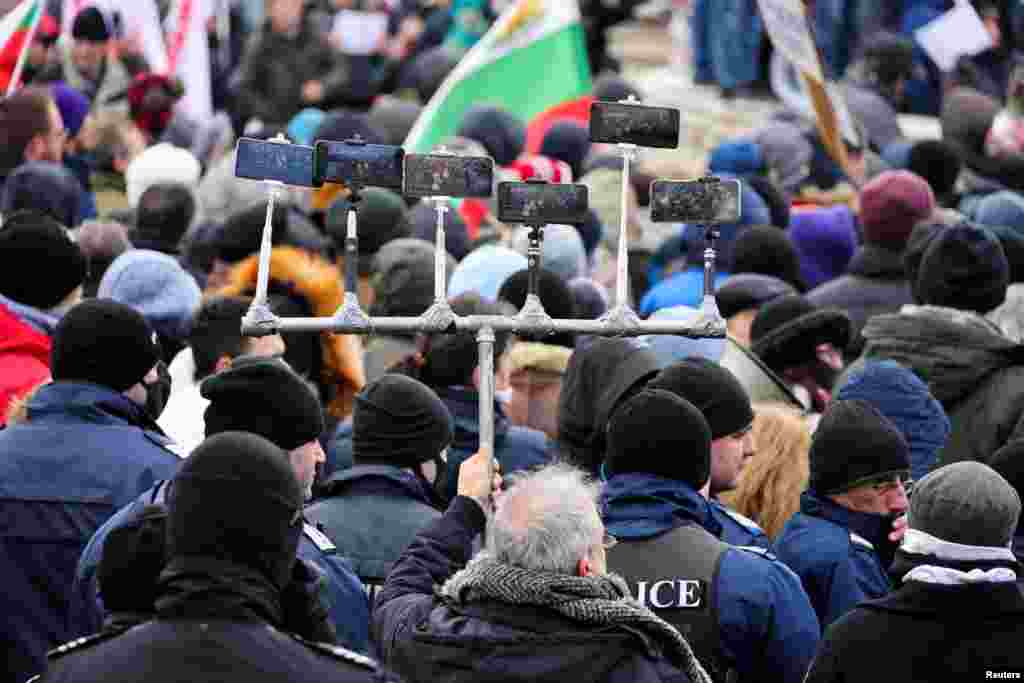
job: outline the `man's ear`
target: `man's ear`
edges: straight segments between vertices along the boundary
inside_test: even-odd
[[[23,156],[25,161],[35,161],[40,159],[44,156],[46,142],[44,136],[40,135],[35,135],[29,142],[25,149]]]
[[[593,570],[589,556],[589,554],[580,559],[577,566],[577,576],[582,577],[586,577],[593,574]]]

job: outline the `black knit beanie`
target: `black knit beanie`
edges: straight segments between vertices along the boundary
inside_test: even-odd
[[[731,274],[752,273],[775,277],[791,285],[801,291],[805,289],[800,270],[800,257],[791,239],[784,230],[769,225],[751,226],[736,238],[733,246]]]
[[[87,261],[78,245],[72,241],[63,227],[51,218],[33,211],[22,211],[9,215],[0,229],[0,294],[22,304],[43,310],[56,307],[84,282],[87,274]]]
[[[965,223],[944,228],[931,242],[920,263],[915,293],[922,304],[946,307],[986,314],[1004,303],[1010,280],[1009,264],[1002,246],[997,238],[987,229]]]
[[[216,239],[217,256],[220,260],[230,263],[237,263],[260,251],[266,215],[266,203],[258,203],[236,211],[227,218]],[[278,203],[272,215],[271,225],[272,229],[271,239],[274,246],[284,243],[288,237],[288,208]]]
[[[89,382],[122,392],[141,382],[160,359],[159,347],[154,332],[142,315],[129,306],[109,300],[88,300],[73,307],[58,324],[54,334],[51,352],[51,372],[55,381]]]
[[[616,410],[608,427],[606,464],[612,475],[633,472],[651,474],[683,482],[696,490],[701,489],[710,477],[711,443],[711,431],[700,410],[691,403],[669,391],[647,388],[628,400]]]
[[[289,583],[301,532],[304,492],[284,451],[261,436],[240,432],[225,432],[208,438],[193,451],[174,477],[168,496],[167,548],[170,559],[192,556],[219,558],[259,570],[280,590]]]
[[[743,431],[752,424],[754,417],[749,397],[743,386],[729,370],[705,358],[692,357],[665,368],[648,384],[648,388],[665,390],[671,392],[695,405],[702,413],[709,426],[714,440]]]
[[[383,245],[394,239],[409,237],[413,233],[406,214],[406,205],[400,195],[387,189],[375,188],[368,188],[362,191],[362,198],[357,206],[358,246],[360,275],[368,276],[372,271],[372,259]],[[338,252],[343,254],[347,233],[347,222],[352,203],[346,197],[340,197],[331,204],[326,216],[326,229]]]
[[[353,415],[353,458],[359,464],[387,464],[399,467],[412,467],[435,458],[451,443],[453,436],[453,421],[447,407],[431,389],[415,379],[400,374],[385,374],[356,394]]]
[[[809,454],[810,466],[809,488],[821,495],[838,494],[860,486],[883,480],[898,475],[908,475],[910,470],[909,448],[901,432],[871,404],[862,400],[841,400],[832,402],[822,417],[814,434]]]
[[[87,7],[78,13],[74,18],[71,29],[72,39],[93,42],[106,42],[111,38],[110,30],[100,9],[93,7]]]
[[[576,317],[576,309],[574,296],[566,281],[551,271],[541,268],[539,275],[538,294],[542,305],[547,313],[554,319],[571,319]],[[529,270],[523,269],[509,276],[499,289],[498,299],[512,305],[518,312],[525,303],[528,294],[529,282]],[[547,343],[575,349],[575,335],[570,333],[558,333],[537,340]]]
[[[243,431],[259,434],[284,450],[291,451],[318,438],[324,430],[323,410],[313,389],[286,363],[279,359],[252,357],[241,357],[229,368],[206,379],[200,387],[200,394],[211,402],[204,414],[206,437],[227,431]]]

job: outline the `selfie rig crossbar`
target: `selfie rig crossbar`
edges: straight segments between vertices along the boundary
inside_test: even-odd
[[[242,322],[243,335],[258,337],[284,332],[323,332],[362,335],[382,333],[435,333],[474,332],[479,346],[480,389],[480,446],[494,450],[494,346],[497,331],[533,337],[564,333],[609,337],[634,337],[648,335],[675,335],[696,338],[724,338],[727,332],[715,305],[712,287],[715,265],[713,242],[716,232],[708,230],[710,248],[706,251],[705,308],[709,302],[714,315],[705,315],[695,323],[665,320],[641,320],[628,304],[628,253],[625,203],[627,190],[623,190],[623,222],[620,227],[619,264],[615,308],[599,320],[553,319],[544,309],[538,294],[544,222],[538,221],[526,225],[530,230],[528,256],[530,268],[529,291],[525,304],[516,316],[456,316],[448,304],[446,292],[446,258],[444,215],[448,209],[447,197],[435,198],[438,218],[435,252],[435,302],[429,310],[417,317],[370,317],[359,305],[356,283],[358,264],[357,207],[360,187],[352,187],[345,245],[346,294],[343,304],[332,317],[278,317],[270,310],[266,301],[272,243],[272,213],[282,183],[268,181],[268,207],[259,256],[259,272],[256,296]],[[623,185],[629,182],[628,161],[624,159]],[[282,138],[273,140],[275,144],[289,144]],[[632,151],[624,147],[624,155]]]

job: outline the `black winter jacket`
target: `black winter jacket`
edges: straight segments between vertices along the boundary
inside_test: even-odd
[[[907,306],[899,314],[878,316],[869,320],[863,331],[866,342],[863,358],[895,360],[918,374],[928,385],[931,392],[943,405],[951,421],[952,432],[949,440],[938,456],[937,467],[954,462],[969,460],[987,463],[995,451],[1011,439],[1024,437],[1024,347],[1004,337],[993,324],[974,314],[947,308]]]
[[[273,31],[268,24],[251,38],[239,67],[236,103],[238,117],[244,121],[255,117],[269,125],[286,123],[305,106],[302,99],[303,84],[316,79],[323,84],[324,100],[313,106],[328,109],[348,103],[349,68],[345,58],[334,50],[319,34],[311,21],[304,21],[298,35],[289,36]]]
[[[276,627],[283,622],[279,594],[260,573],[219,560],[191,557],[172,574],[168,568],[162,576],[156,618],[118,633],[110,631],[69,643],[50,653],[47,670],[40,682],[83,683],[87,681],[164,683],[209,680],[243,683],[287,683],[298,680],[379,683],[398,680],[380,670],[374,661],[337,646],[303,640]]]
[[[819,285],[807,294],[807,299],[817,307],[835,307],[844,311],[850,316],[854,331],[848,357],[856,357],[863,349],[862,329],[869,318],[878,315],[898,312],[903,305],[912,303],[910,287],[905,275],[902,253],[871,245],[865,245],[856,251],[844,275]]]
[[[444,516],[427,526],[400,559],[376,601],[371,625],[372,635],[385,664],[409,682],[499,682],[562,683],[575,681],[591,683],[687,683],[690,678],[655,653],[642,634],[622,628],[600,628],[583,625],[544,608],[483,601],[470,605],[456,605],[435,595],[434,590],[469,562],[472,539],[484,530],[485,514],[473,500],[459,496],[453,502]]]
[[[877,680],[906,681],[986,680],[986,672],[1024,672],[1024,653],[1019,644],[1024,629],[1024,598],[1018,583],[982,584],[963,586],[932,585],[914,581],[883,598],[863,603],[828,628],[805,683],[822,683]]]

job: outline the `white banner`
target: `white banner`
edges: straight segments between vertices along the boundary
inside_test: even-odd
[[[915,38],[920,46],[942,71],[947,72],[952,71],[960,57],[976,55],[993,47],[992,38],[977,12],[969,3],[961,2],[955,7],[916,31]]]
[[[810,28],[804,5],[802,0],[758,0],[758,4],[765,27],[776,50],[808,77],[823,84],[825,80],[817,50]]]
[[[181,80],[185,88],[185,94],[178,106],[192,119],[202,122],[208,121],[213,114],[212,89],[210,75],[210,55],[207,34],[207,24],[214,12],[215,0],[175,0],[168,18],[168,61],[172,70]]]

